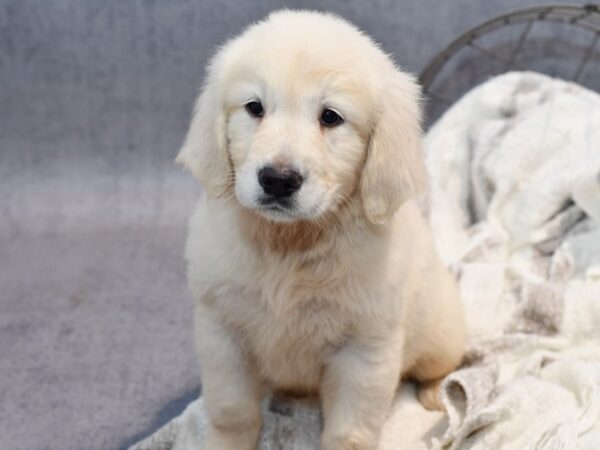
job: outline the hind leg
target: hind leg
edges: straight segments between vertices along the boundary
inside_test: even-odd
[[[420,338],[420,353],[408,374],[408,376],[420,383],[418,398],[425,408],[431,410],[443,410],[439,395],[441,383],[445,376],[457,368],[460,364],[464,354],[466,339],[466,327],[463,308],[459,298],[454,281],[448,273],[445,277],[441,277],[446,283],[440,283],[438,294],[434,303],[435,309],[428,326],[424,328],[423,334]]]
[[[419,382],[417,395],[419,400],[424,407],[429,410],[444,410],[439,396],[441,384],[445,376],[457,368],[461,361],[463,353],[457,346],[448,349],[448,353],[439,353],[436,355],[429,355],[418,360],[416,364],[409,374],[409,377]]]
[[[417,397],[419,401],[425,409],[432,411],[438,410],[443,412],[444,408],[440,396],[440,390],[443,377],[434,380],[420,383],[417,390]]]

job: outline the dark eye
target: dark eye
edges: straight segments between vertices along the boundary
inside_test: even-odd
[[[327,127],[334,127],[339,125],[343,123],[343,119],[338,113],[331,109],[324,109],[321,115],[320,119],[320,123]]]
[[[264,113],[264,110],[261,102],[259,101],[251,101],[245,105],[245,108],[251,116],[259,118],[263,117]]]

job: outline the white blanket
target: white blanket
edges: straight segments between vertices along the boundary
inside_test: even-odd
[[[470,340],[464,367],[447,377],[443,385],[442,398],[449,415],[425,411],[415,399],[413,385],[402,388],[384,430],[380,450],[412,449],[515,449],[564,450],[600,448],[600,96],[576,85],[533,73],[512,73],[495,78],[471,91],[445,114],[427,135],[426,147],[432,182],[428,202],[429,215],[440,255],[457,274],[467,312]],[[321,424],[318,407],[297,403],[276,402],[266,406],[261,449],[317,450]],[[199,450],[207,421],[200,399],[190,405],[182,415],[136,446],[134,450]]]
[[[430,218],[440,255],[459,273],[462,297],[466,307],[471,336],[466,368],[450,375],[444,383],[443,398],[449,414],[450,428],[432,447],[446,446],[452,449],[561,449],[600,448],[600,96],[576,85],[533,73],[511,73],[496,78],[471,91],[436,124],[426,138],[432,183],[430,199]]]

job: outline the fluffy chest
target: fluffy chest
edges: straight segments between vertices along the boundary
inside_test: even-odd
[[[386,289],[383,274],[385,247],[382,243],[367,236],[346,235],[336,236],[317,255],[298,252],[279,254],[248,244],[236,230],[218,224],[228,220],[217,220],[224,212],[217,210],[210,214],[197,215],[192,224],[187,250],[191,286],[201,299],[204,292],[211,291],[215,303],[212,307],[223,323],[236,332],[244,349],[251,357],[264,378],[277,386],[310,388],[318,385],[323,365],[330,353],[349,340],[359,328],[376,322],[378,328],[395,313],[390,308],[390,295],[381,295]]]
[[[358,301],[357,293],[351,291],[348,275],[338,274],[338,278],[326,277],[305,268],[281,264],[276,267],[263,267],[252,280],[229,299],[224,318],[239,331],[246,350],[250,353],[263,377],[270,382],[284,388],[312,389],[318,384],[323,364],[329,354],[345,342],[352,333],[358,319],[355,309]]]

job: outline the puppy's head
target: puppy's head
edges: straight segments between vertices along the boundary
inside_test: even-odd
[[[328,213],[334,213],[343,204],[354,201],[359,202],[367,218],[374,223],[385,223],[404,201],[415,195],[425,186],[425,174],[420,147],[420,131],[419,90],[412,78],[395,67],[393,62],[370,39],[349,23],[331,15],[313,12],[281,11],[271,15],[225,45],[216,55],[209,66],[204,88],[197,102],[189,133],[177,159],[203,183],[208,194],[214,196],[234,195],[241,205],[273,221],[315,220]]]

